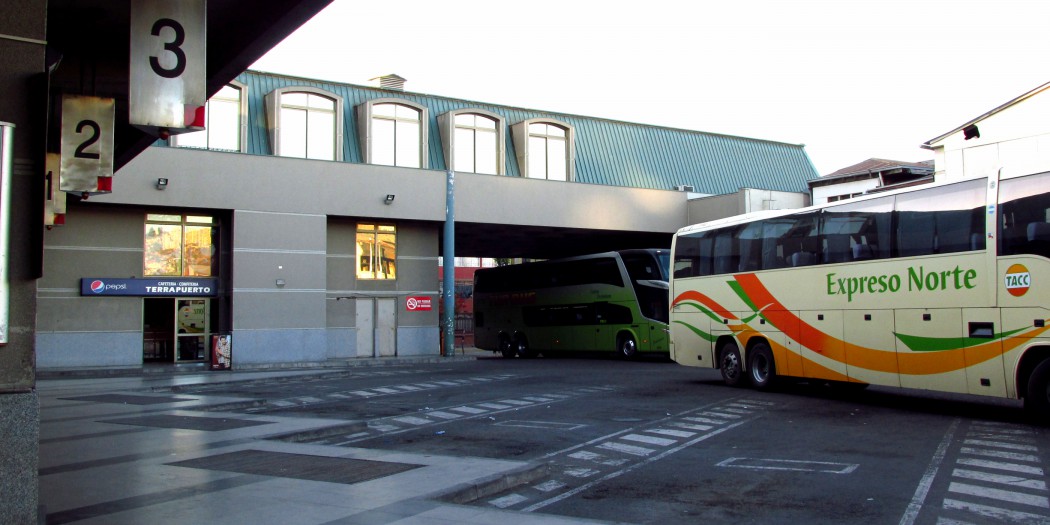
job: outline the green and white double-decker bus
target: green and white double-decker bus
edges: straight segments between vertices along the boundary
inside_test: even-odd
[[[999,172],[997,176],[879,193],[815,207],[731,218],[683,228],[674,237],[672,249],[673,273],[670,283],[671,358],[681,365],[719,368],[726,384],[767,388],[779,375],[863,386],[868,384],[1024,399],[1026,407],[1050,420],[1050,233],[1050,172],[1018,174]]]
[[[618,251],[554,260],[483,269],[475,272],[474,291],[474,335],[476,348],[501,352],[504,357],[534,357],[541,353],[564,351],[614,351],[625,357],[633,357],[640,353],[668,353],[667,336],[669,251],[656,249]]]

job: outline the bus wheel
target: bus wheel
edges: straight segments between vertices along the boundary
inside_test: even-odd
[[[515,357],[516,353],[514,346],[511,343],[510,339],[504,336],[499,339],[499,350],[504,358],[511,358]]]
[[[1033,371],[1029,378],[1024,406],[1030,414],[1046,423],[1050,423],[1050,359],[1044,359]]]
[[[764,390],[769,388],[775,380],[776,374],[774,357],[768,345],[764,343],[756,343],[749,352],[750,365],[748,366],[750,381],[753,387],[758,390]]]
[[[637,344],[635,340],[632,336],[625,334],[618,337],[617,347],[620,357],[627,359],[631,359],[637,356]]]
[[[522,335],[518,335],[515,341],[516,353],[520,356],[526,358],[532,358],[537,357],[538,353],[534,350],[530,349],[526,338]]]
[[[721,349],[719,355],[719,368],[725,384],[732,386],[740,386],[742,382],[744,373],[740,353],[738,347],[735,342],[727,342]]]

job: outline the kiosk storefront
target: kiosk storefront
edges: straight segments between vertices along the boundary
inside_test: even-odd
[[[218,284],[215,278],[113,278],[91,277],[81,279],[81,296],[137,296],[143,299],[143,362],[202,362],[210,360],[209,343],[212,330],[211,298],[216,297]]]

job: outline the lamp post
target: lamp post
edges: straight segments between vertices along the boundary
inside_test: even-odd
[[[454,322],[455,316],[454,303],[455,235],[454,223],[455,219],[454,208],[454,174],[453,170],[448,170],[446,180],[446,217],[444,227],[443,254],[443,293],[442,297],[444,318],[442,321],[444,330],[443,355],[447,357],[454,356],[455,351],[454,328]]]

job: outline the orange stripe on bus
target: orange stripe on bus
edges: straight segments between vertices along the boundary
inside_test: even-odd
[[[676,305],[684,301],[695,301],[705,306],[714,313],[728,319],[737,319],[736,317],[716,302],[700,292],[692,291],[686,291],[675,298],[672,306]]]

